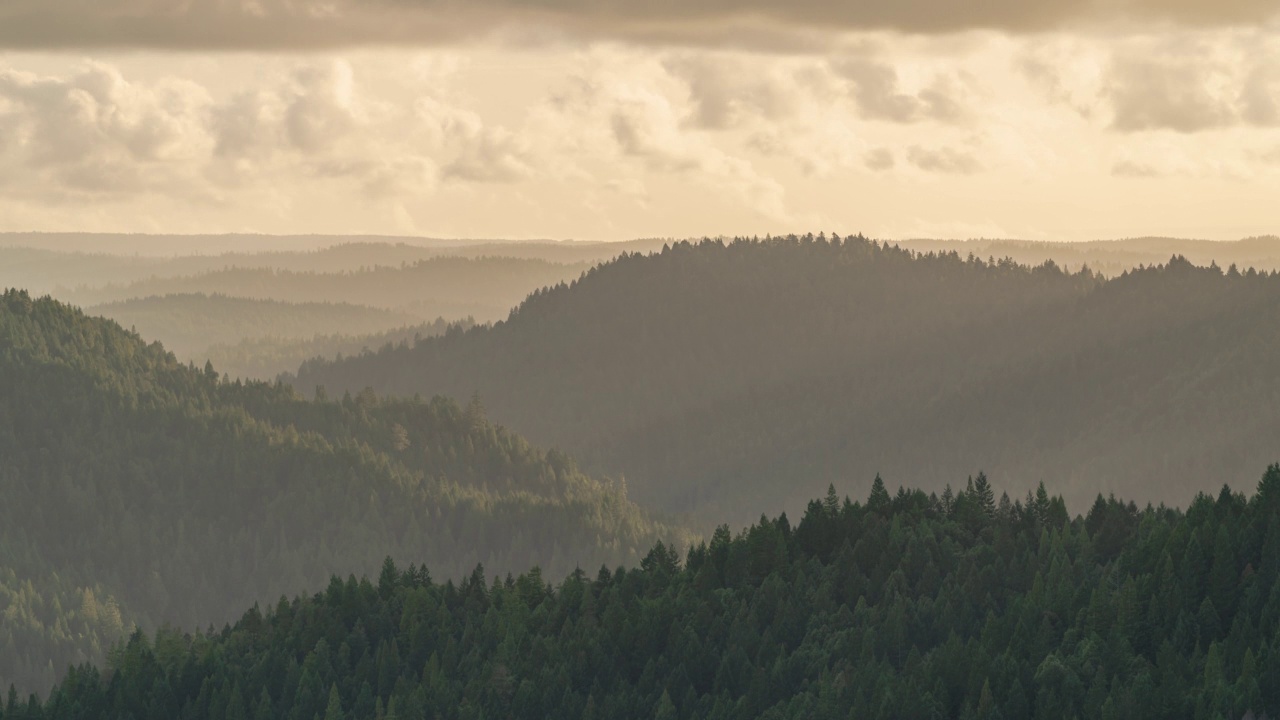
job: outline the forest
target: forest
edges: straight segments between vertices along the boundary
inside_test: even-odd
[[[1189,719],[1252,718],[1280,709],[1280,468],[1272,465],[1250,495],[1230,490],[1196,495],[1184,511],[1097,496],[1087,512],[1070,517],[1062,500],[1041,486],[1021,500],[999,497],[984,475],[940,494],[900,489],[893,495],[877,477],[865,501],[853,502],[830,489],[793,524],[784,513],[734,533],[725,525],[683,554],[658,542],[637,565],[548,577],[538,570],[506,576],[479,565],[461,582],[440,578],[427,567],[384,561],[375,579],[335,576],[315,594],[250,608],[237,622],[203,632],[135,632],[102,669],[82,663],[44,700],[11,693],[2,720],[129,718],[275,718],[336,720],[530,718],[670,720],[881,718]]]
[[[306,339],[292,339],[275,336],[250,337],[234,342],[216,343],[205,350],[203,358],[229,377],[269,381],[292,371],[308,360],[316,358],[334,359],[358,354],[390,345],[415,344],[425,338],[443,334],[454,328],[465,330],[474,325],[474,321],[469,317],[455,322],[446,322],[442,317],[433,322],[416,324],[377,333],[361,334],[318,334]]]
[[[1219,265],[1226,268],[1232,265],[1268,272],[1280,270],[1280,236],[1257,236],[1231,241],[1212,241],[1159,237],[1134,238],[1080,242],[1041,242],[1000,239],[950,240],[902,240],[893,244],[921,253],[950,252],[987,258],[1007,258],[1021,264],[1034,266],[1050,261],[1065,268],[1078,270],[1086,266],[1094,272],[1111,278],[1140,267],[1165,263],[1172,255],[1180,256],[1199,266]]]
[[[87,314],[111,319],[145,337],[160,341],[180,358],[200,363],[211,359],[210,348],[216,345],[229,345],[256,339],[307,340],[326,335],[352,336],[400,329],[420,322],[416,316],[383,309],[345,303],[321,302],[294,303],[234,297],[219,294],[183,293],[170,295],[146,297],[97,305],[84,309]],[[321,353],[305,356],[303,360],[320,355],[332,357],[337,353]],[[241,376],[219,365],[219,369],[236,377]]]
[[[1206,477],[1239,485],[1274,460],[1274,440],[1280,436],[1280,377],[1273,368],[1280,351],[1280,276],[1247,268],[1199,267],[1180,257],[1106,279],[1085,268],[1071,273],[1052,263],[1032,266],[953,253],[919,253],[865,239],[806,235],[754,240],[679,242],[654,255],[629,254],[594,268],[577,280],[535,292],[503,321],[408,346],[384,348],[339,361],[310,360],[289,380],[304,393],[323,385],[331,394],[371,387],[384,395],[480,396],[494,419],[540,444],[564,448],[594,473],[625,477],[633,497],[659,511],[685,514],[696,527],[749,522],[762,512],[795,511],[830,483],[861,492],[878,472],[905,485],[939,492],[947,481],[982,471],[1015,494],[1047,481],[1074,506],[1086,505],[1099,492],[1173,504],[1203,488]]]
[[[177,361],[163,346],[53,300],[11,290],[0,296],[0,638],[0,677],[26,690],[45,690],[69,661],[99,660],[127,628],[200,627],[229,621],[247,606],[320,585],[331,575],[365,571],[389,555],[401,563],[423,563],[441,578],[466,576],[479,562],[496,572],[521,572],[537,564],[556,576],[601,563],[635,565],[659,539],[682,548],[693,538],[686,530],[657,520],[630,501],[622,484],[586,476],[563,452],[540,450],[489,420],[478,398],[462,405],[446,398],[392,400],[366,392],[308,399],[281,383],[229,381],[207,363],[203,369]]]

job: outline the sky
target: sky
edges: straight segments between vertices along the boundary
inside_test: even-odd
[[[0,4],[0,231],[367,233],[444,237],[608,240],[822,231],[885,238],[931,237],[1083,240],[1154,235],[1226,240],[1280,231],[1280,0],[652,0],[3,0]]]

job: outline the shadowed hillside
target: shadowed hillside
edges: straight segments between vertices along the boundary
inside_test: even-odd
[[[0,528],[0,596],[17,597],[0,609],[4,679],[29,688],[48,681],[51,662],[98,653],[132,620],[150,628],[167,621],[191,627],[220,623],[254,601],[269,601],[395,556],[398,561],[426,562],[439,577],[462,577],[479,563],[496,572],[522,571],[536,565],[561,576],[579,565],[634,563],[659,537],[683,544],[689,535],[654,522],[627,499],[622,488],[586,477],[560,452],[545,453],[488,421],[478,402],[464,409],[449,400],[384,400],[367,393],[324,401],[306,401],[284,384],[225,382],[211,366],[200,371],[109,321],[92,318],[51,300],[11,290],[0,296]]]
[[[314,302],[295,303],[190,293],[149,297],[109,303],[86,308],[87,314],[109,318],[149,339],[160,341],[181,359],[202,363],[211,357],[208,352],[211,346],[237,343],[246,338],[308,339],[322,334],[339,334],[352,335],[386,331],[414,323],[416,316],[382,309],[343,303]]]
[[[1273,369],[1280,345],[1280,277],[1194,267],[1182,258],[1106,281],[1089,273],[963,258],[955,254],[920,255],[857,238],[834,240],[810,237],[763,241],[680,243],[655,256],[630,255],[591,271],[578,282],[535,293],[503,323],[342,361],[304,364],[295,383],[306,392],[321,384],[333,392],[370,386],[383,393],[481,396],[494,417],[542,443],[565,447],[596,469],[624,474],[635,496],[664,510],[743,521],[775,506],[792,506],[834,481],[864,486],[878,471],[894,481],[938,490],[946,480],[983,470],[1018,491],[1041,479],[1053,482],[1072,503],[1085,502],[1100,490],[1167,502],[1205,487],[1206,478],[1241,482],[1272,460],[1280,432],[1280,377]]]

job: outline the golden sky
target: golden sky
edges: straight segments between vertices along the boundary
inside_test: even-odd
[[[1069,240],[1155,235],[1228,239],[1280,231],[1280,28],[1274,0],[985,0],[977,1],[694,0],[641,3],[606,0],[5,0],[0,5],[0,229],[166,232],[379,233],[452,237],[613,239],[822,230],[885,237],[1004,237]]]

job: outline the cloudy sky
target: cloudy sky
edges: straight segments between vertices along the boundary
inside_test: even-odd
[[[1150,235],[1227,239],[1280,232],[1280,0],[587,0],[0,0],[0,231],[61,230],[164,232],[379,233],[463,237],[616,239],[820,230],[886,237],[1006,237],[1071,240]]]

